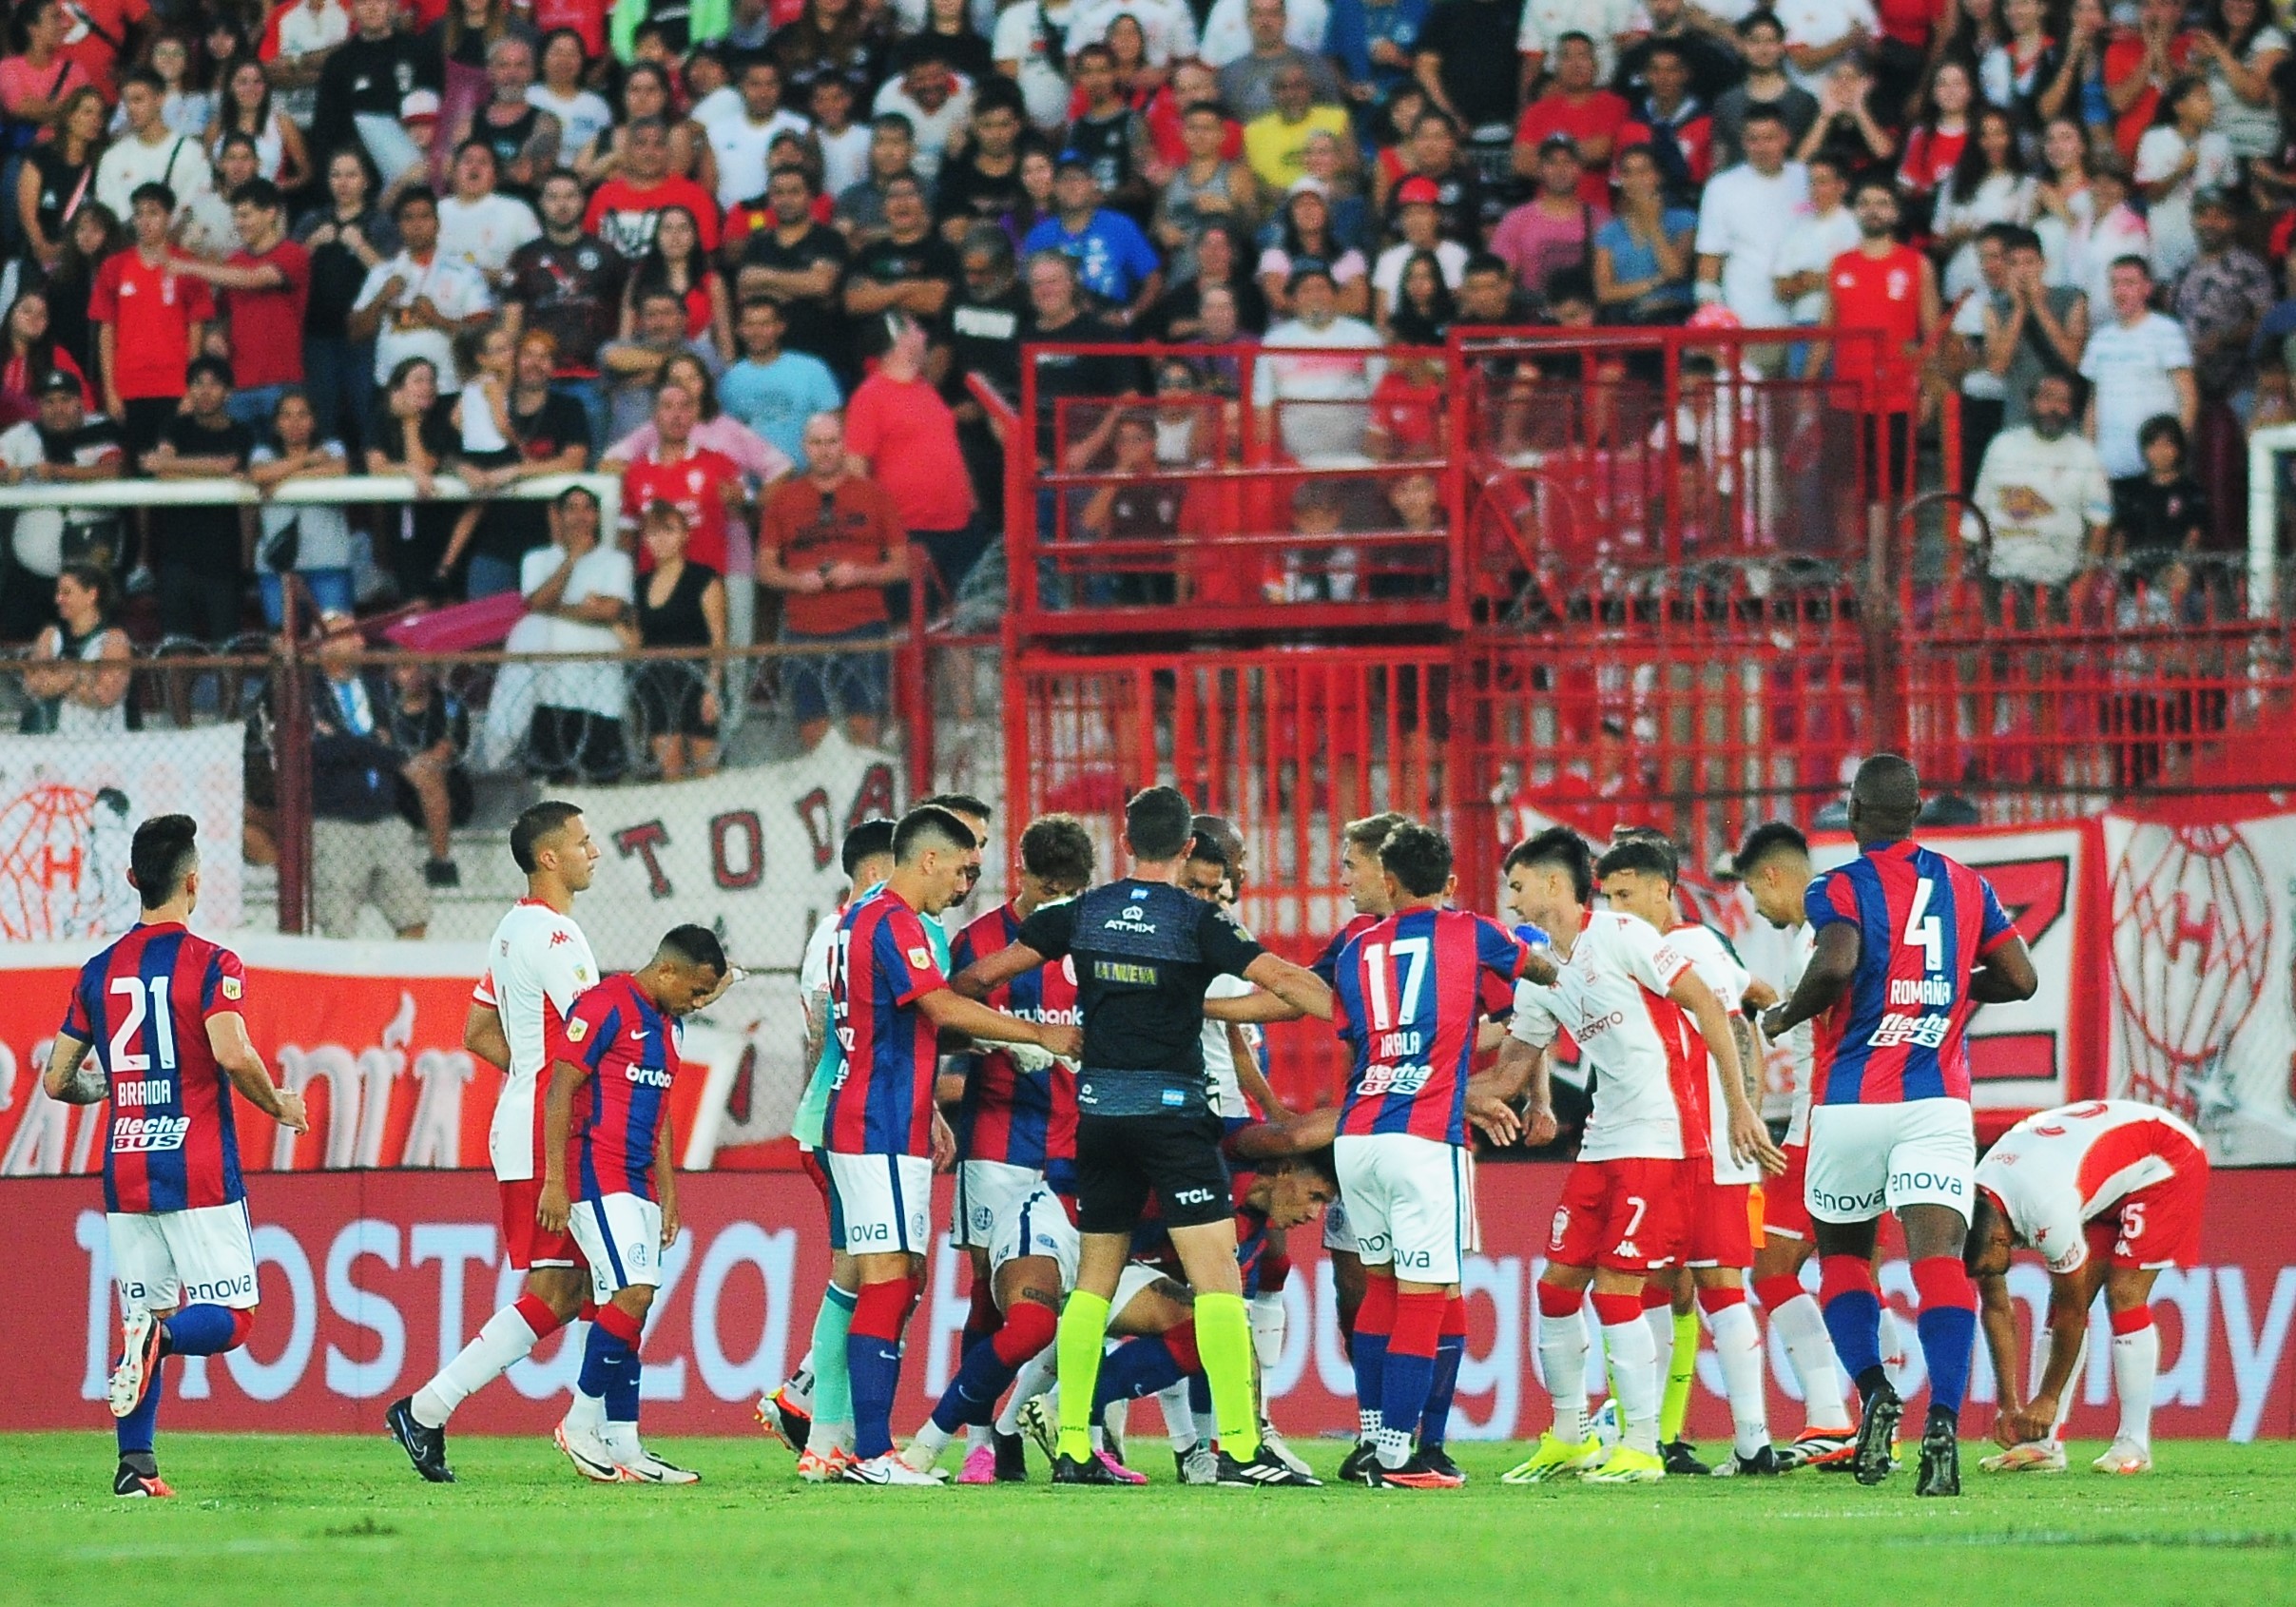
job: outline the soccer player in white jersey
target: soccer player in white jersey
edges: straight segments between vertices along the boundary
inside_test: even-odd
[[[1698,1306],[1711,1333],[1733,1419],[1734,1454],[1719,1470],[1727,1475],[1774,1475],[1779,1469],[1769,1440],[1760,1331],[1746,1298],[1746,1271],[1753,1261],[1750,1191],[1763,1176],[1759,1167],[1733,1154],[1726,1123],[1729,1110],[1716,1063],[1708,1056],[1709,1158],[1686,1180],[1685,1261]],[[1595,866],[1610,909],[1640,919],[1665,935],[1669,945],[1683,954],[1720,1001],[1728,1018],[1742,1075],[1760,1064],[1741,1009],[1751,977],[1717,933],[1702,923],[1678,920],[1675,857],[1669,844],[1638,835],[1614,844]],[[1669,1472],[1695,1470],[1676,1463],[1669,1455]]]
[[[1569,1032],[1597,1075],[1593,1110],[1554,1218],[1548,1266],[1538,1284],[1539,1350],[1555,1417],[1533,1456],[1502,1477],[1512,1483],[1575,1476],[1605,1483],[1647,1482],[1665,1477],[1656,1442],[1661,1388],[1653,1336],[1642,1317],[1642,1290],[1648,1275],[1677,1264],[1682,1251],[1685,1161],[1704,1162],[1708,1153],[1707,1076],[1698,1040],[1720,1065],[1731,1150],[1775,1170],[1784,1164],[1745,1094],[1736,1050],[1722,1005],[1685,958],[1646,922],[1592,907],[1593,869],[1590,848],[1573,831],[1555,826],[1516,846],[1505,859],[1509,900],[1516,916],[1550,933],[1559,974],[1553,985],[1518,984],[1510,1034],[1495,1081],[1501,1098],[1530,1090],[1530,1120],[1550,1113],[1545,1051],[1560,1032]],[[1612,1365],[1623,1436],[1608,1456],[1585,1422],[1585,1375],[1590,1346],[1581,1312],[1590,1285]]]
[[[2036,1113],[2009,1130],[1979,1163],[1965,1263],[1978,1284],[1983,1329],[2002,1396],[1994,1438],[2009,1449],[1980,1464],[1990,1471],[2062,1471],[2066,1462],[2059,1437],[2087,1339],[2090,1308],[2101,1288],[2110,1314],[2113,1370],[2121,1416],[2114,1441],[2092,1464],[2098,1473],[2139,1474],[2151,1469],[2151,1412],[2160,1345],[2148,1301],[2161,1268],[2196,1265],[2209,1168],[2197,1133],[2174,1115],[2150,1105],[2100,1099]],[[2006,1277],[2014,1246],[2033,1248],[2044,1257],[2050,1275],[2046,1358],[2040,1382],[2029,1399],[2019,1400],[2026,1372],[2018,1347]]]
[[[1816,1249],[1804,1192],[1812,1082],[1812,1026],[1804,1021],[1781,1040],[1792,1057],[1794,1082],[1791,1111],[1783,1147],[1787,1169],[1765,1187],[1762,1242],[1754,1265],[1754,1289],[1784,1346],[1801,1387],[1806,1425],[1780,1454],[1781,1466],[1841,1465],[1853,1454],[1855,1431],[1846,1403],[1845,1384],[1817,1300],[1800,1282],[1801,1269]],[[1808,845],[1804,834],[1788,823],[1773,821],[1749,832],[1735,857],[1734,867],[1763,920],[1788,934],[1789,951],[1780,997],[1791,997],[1816,947],[1816,933],[1805,918],[1804,894],[1813,874]]]
[[[527,880],[527,895],[503,917],[488,945],[487,970],[473,991],[463,1041],[471,1054],[506,1072],[490,1130],[490,1155],[498,1183],[503,1240],[509,1264],[529,1273],[518,1301],[493,1314],[473,1339],[414,1395],[391,1403],[386,1423],[422,1478],[438,1483],[454,1481],[445,1456],[445,1423],[464,1399],[500,1375],[579,1312],[588,1282],[570,1234],[540,1224],[542,1100],[538,1083],[546,1066],[550,1033],[599,975],[589,943],[571,915],[573,898],[591,884],[599,850],[578,807],[548,800],[528,807],[512,825],[510,850]]]

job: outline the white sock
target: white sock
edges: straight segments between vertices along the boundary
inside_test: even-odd
[[[2129,1441],[2150,1450],[2151,1419],[2160,1348],[2158,1327],[2149,1322],[2142,1329],[2114,1335],[2112,1346],[2112,1365],[2121,1409],[2117,1439]]]
[[[635,1422],[608,1421],[604,1425],[603,1438],[606,1446],[618,1463],[629,1463],[638,1461],[644,1454]]]
[[[1658,1355],[1650,1326],[1639,1319],[1604,1326],[1604,1335],[1611,1361],[1612,1382],[1620,1411],[1622,1442],[1635,1449],[1655,1454],[1657,1440],[1657,1422],[1663,1396],[1663,1381],[1658,1371]]]
[[[1537,1334],[1538,1352],[1554,1415],[1553,1432],[1558,1439],[1574,1444],[1585,1440],[1587,1434],[1586,1374],[1590,1345],[1586,1326],[1578,1310],[1563,1316],[1539,1315]]]
[[[1365,1442],[1375,1442],[1382,1424],[1382,1411],[1379,1408],[1363,1408],[1359,1406],[1359,1439]]]
[[[810,1346],[796,1370],[779,1388],[789,1404],[809,1414],[815,1379],[812,1351]]]
[[[1107,1433],[1114,1435],[1120,1442],[1129,1435],[1129,1399],[1115,1399],[1109,1403],[1103,1412],[1103,1426]]]
[[[997,1432],[1009,1436],[1018,1433],[1018,1413],[1028,1402],[1044,1394],[1050,1389],[1056,1376],[1055,1346],[1049,1346],[1022,1365],[1005,1404],[998,1413],[994,1426]]]
[[[1900,1326],[1890,1307],[1884,1301],[1881,1304],[1879,1326],[1880,1355],[1886,1370],[1894,1376],[1901,1372],[1906,1365],[1906,1354]]]
[[[1768,1312],[1772,1326],[1780,1336],[1803,1390],[1805,1427],[1843,1430],[1854,1423],[1845,1404],[1841,1372],[1819,1305],[1814,1297],[1804,1291]]]
[[[824,1456],[834,1451],[851,1452],[856,1432],[851,1423],[820,1423],[817,1421],[809,1432],[807,1441],[808,1448]]]
[[[587,1395],[578,1388],[572,1392],[571,1404],[564,1421],[570,1428],[603,1434],[606,1426],[604,1397]]]
[[[1770,1442],[1766,1422],[1765,1384],[1759,1327],[1750,1306],[1744,1301],[1705,1314],[1724,1377],[1733,1421],[1735,1450],[1740,1457],[1752,1457]]]
[[[910,1447],[913,1464],[922,1468],[930,1468],[933,1461],[950,1442],[950,1438],[929,1416],[914,1435]]]
[[[990,1447],[993,1443],[993,1426],[987,1423],[966,1424],[966,1441],[968,1453],[974,1450]]]
[[[1219,1437],[1216,1414],[1212,1410],[1195,1411],[1191,1404],[1191,1415],[1194,1422],[1197,1443],[1207,1445],[1215,1444]]]
[[[1255,1356],[1263,1371],[1272,1370],[1280,1362],[1283,1349],[1286,1327],[1284,1300],[1280,1293],[1263,1293],[1252,1297],[1249,1303],[1249,1320]]]
[[[463,1401],[524,1358],[539,1342],[539,1337],[514,1305],[496,1311],[465,1347],[413,1397],[412,1413],[417,1423],[432,1428],[442,1427]]]
[[[1389,1429],[1382,1427],[1378,1431],[1375,1442],[1377,1457],[1380,1466],[1390,1470],[1401,1468],[1410,1457],[1412,1437],[1409,1430]]]
[[[1652,1307],[1645,1307],[1641,1319],[1650,1331],[1661,1369],[1666,1368],[1670,1363],[1673,1339],[1673,1312],[1670,1304]],[[1662,1377],[1661,1385],[1663,1392],[1664,1381]]]
[[[1166,1422],[1168,1439],[1173,1450],[1184,1455],[1195,1446],[1199,1439],[1190,1401],[1189,1380],[1183,1378],[1157,1394],[1156,1398]]]

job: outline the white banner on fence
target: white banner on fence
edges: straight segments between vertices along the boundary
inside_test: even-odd
[[[2194,1120],[2221,1164],[2252,1165],[2296,1163],[2296,814],[2204,824],[2169,824],[2108,815],[2102,823],[2110,881],[2112,1023],[2111,1089],[2116,1094],[2160,1103]]]
[[[134,923],[140,903],[127,880],[129,846],[137,823],[155,815],[183,812],[199,823],[202,856],[201,927],[225,933],[241,924],[242,905],[243,734],[236,725],[177,732],[125,733],[91,742],[48,736],[0,736],[0,939],[15,942],[109,938]]]
[[[751,969],[797,967],[812,922],[832,911],[844,882],[838,850],[849,826],[872,816],[896,816],[901,784],[897,759],[887,753],[853,746],[833,729],[817,749],[799,758],[671,783],[569,791],[562,795],[581,807],[603,856],[585,907],[613,909],[614,919],[585,918],[604,969],[642,965],[660,933],[685,921],[717,928],[733,960]]]

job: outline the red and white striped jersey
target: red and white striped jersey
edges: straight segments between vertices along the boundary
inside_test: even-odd
[[[522,900],[504,915],[489,943],[489,968],[473,991],[473,1001],[495,1009],[511,1049],[511,1065],[496,1102],[488,1138],[494,1174],[503,1182],[526,1181],[540,1175],[541,1103],[537,1091],[548,1064],[550,1045],[579,995],[599,980],[591,947],[577,923],[537,900]]]
[[[1986,1154],[1976,1171],[1976,1184],[1997,1199],[2018,1239],[2041,1254],[2054,1273],[2071,1273],[2087,1262],[2090,1250],[2084,1225],[2107,1213],[2134,1191],[2207,1167],[2199,1135],[2177,1116],[2156,1107],[2128,1100],[2096,1100],[2038,1113],[2013,1127]]]
[[[1745,992],[1750,981],[1749,972],[1716,930],[1700,922],[1682,922],[1667,934],[1668,943],[1688,958],[1699,978],[1714,993],[1727,1015],[1737,1016],[1743,1013]],[[1715,1182],[1727,1185],[1753,1184],[1763,1180],[1758,1165],[1737,1159],[1732,1151],[1728,1131],[1728,1108],[1721,1082],[1721,1074],[1709,1049],[1708,1083],[1708,1136]]]
[[[1560,974],[1553,986],[1519,982],[1510,1034],[1542,1050],[1560,1033],[1568,1033],[1596,1075],[1593,1106],[1578,1156],[1586,1162],[1636,1157],[1668,1159],[1703,1158],[1708,1153],[1706,1072],[1691,1050],[1701,1042],[1693,1026],[1667,995],[1692,962],[1646,921],[1609,911],[1588,911],[1566,961],[1556,951]]]

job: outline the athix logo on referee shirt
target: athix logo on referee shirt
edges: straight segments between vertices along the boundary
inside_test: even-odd
[[[1144,920],[1145,909],[1140,903],[1127,905],[1120,917],[1104,922],[1104,930],[1122,931],[1151,935],[1156,931],[1155,923]]]

